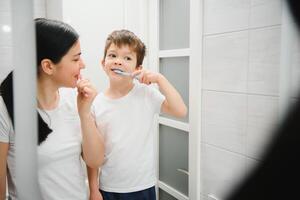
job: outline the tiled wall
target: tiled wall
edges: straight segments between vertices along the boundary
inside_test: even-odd
[[[12,69],[12,32],[6,31],[8,27],[11,27],[11,4],[10,6],[11,1],[9,0],[0,0],[0,73],[1,71],[0,76],[1,82],[4,77],[3,76],[8,70]],[[46,15],[46,0],[34,0],[34,17],[45,17]]]
[[[12,67],[12,31],[8,32],[3,30],[4,29],[8,29],[6,28],[11,27],[11,4],[10,6],[11,1],[7,0],[0,0],[0,61],[1,65],[0,67],[1,71],[0,76],[0,80],[2,80],[4,75],[6,75],[6,71],[10,70]],[[34,0],[34,17],[45,17],[46,15],[46,0]]]
[[[222,200],[239,180],[244,177],[253,166],[260,162],[261,154],[265,149],[265,145],[269,142],[272,131],[279,123],[279,111],[280,57],[282,0],[204,0],[204,24],[202,86],[202,141],[201,146],[202,150],[201,159],[201,197],[205,200],[210,194]],[[299,41],[295,41],[291,72],[290,83],[293,97],[291,101],[297,101],[296,94],[300,81],[300,58]]]

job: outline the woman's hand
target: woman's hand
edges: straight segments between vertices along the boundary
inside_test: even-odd
[[[7,143],[0,142],[0,200],[5,200],[6,198],[6,187],[7,169],[7,157],[9,148],[9,144]]]
[[[93,101],[97,94],[97,92],[96,90],[89,80],[85,79],[80,79],[77,84],[77,88],[78,92],[77,101],[78,111],[80,116],[85,115],[90,113],[90,109]]]

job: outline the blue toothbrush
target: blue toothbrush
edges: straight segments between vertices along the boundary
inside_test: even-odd
[[[139,80],[139,79],[138,75],[134,76],[130,73],[122,71],[121,69],[113,69],[111,70],[118,74],[124,76],[128,76],[137,80]]]

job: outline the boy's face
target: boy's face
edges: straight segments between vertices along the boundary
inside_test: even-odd
[[[108,49],[106,55],[105,59],[102,62],[103,69],[111,80],[118,80],[131,79],[130,77],[124,76],[119,75],[114,72],[113,69],[119,69],[125,72],[131,73],[140,68],[136,66],[137,64],[137,56],[135,52],[131,50],[131,48],[127,45],[123,45],[119,47],[112,43]]]

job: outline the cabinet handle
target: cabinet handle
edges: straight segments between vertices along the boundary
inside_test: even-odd
[[[188,171],[184,169],[178,168],[177,171],[181,172],[189,176],[189,172]]]

